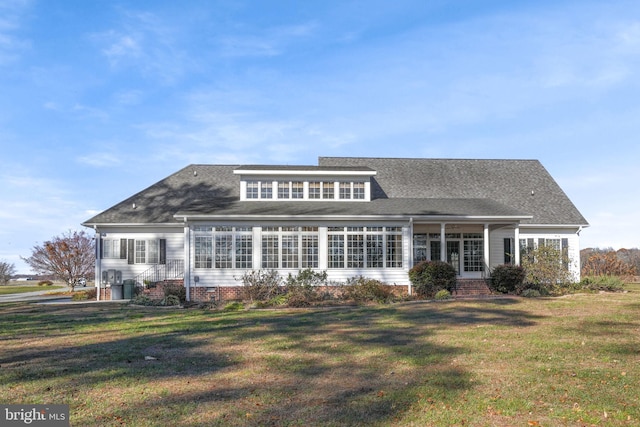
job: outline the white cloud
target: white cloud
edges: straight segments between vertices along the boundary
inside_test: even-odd
[[[122,162],[121,156],[114,153],[106,152],[97,152],[78,157],[77,161],[82,164],[103,168],[112,168],[120,165]]]
[[[268,28],[251,34],[239,34],[220,37],[217,39],[222,55],[232,57],[255,56],[275,56],[283,54],[290,45],[298,41],[306,39],[313,35],[318,26],[315,22],[306,22],[308,23],[298,24]]]
[[[0,4],[0,66],[8,64],[17,60],[23,50],[29,48],[30,44],[28,40],[17,35],[22,25],[23,16],[29,7],[31,2],[26,0],[6,0]]]
[[[141,73],[144,77],[154,79],[166,84],[171,84],[181,77],[192,63],[178,43],[177,37],[179,31],[170,27],[158,16],[152,13],[144,12],[137,12],[122,10],[120,15],[121,19],[116,27],[103,32],[93,34],[92,39],[103,46],[101,51],[113,69],[118,71],[128,69],[134,69]]]

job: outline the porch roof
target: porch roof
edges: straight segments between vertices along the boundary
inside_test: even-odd
[[[379,219],[390,218],[407,218],[411,217],[424,219],[449,218],[466,219],[522,221],[531,217],[527,214],[493,200],[480,198],[433,198],[429,199],[407,198],[397,198],[393,199],[379,199],[368,202],[281,201],[255,201],[233,202],[221,205],[210,200],[201,200],[193,203],[187,208],[179,210],[174,216],[175,218],[210,219],[247,217],[252,218],[326,218],[347,217],[360,218],[375,217]]]

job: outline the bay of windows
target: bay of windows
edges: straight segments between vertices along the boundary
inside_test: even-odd
[[[337,198],[341,200],[366,200],[365,188],[366,190],[365,182],[358,182],[344,181],[340,182],[322,181],[290,181],[286,180],[274,181],[266,181],[252,180],[246,181],[245,198],[248,200],[273,200],[275,186],[275,198],[279,200],[289,200],[293,199],[304,200],[334,200]]]
[[[328,227],[328,268],[402,268],[402,227]]]
[[[262,260],[261,264],[262,268],[270,268],[297,269],[318,268],[319,263],[318,252],[318,227],[285,227],[264,227],[262,230]]]
[[[224,269],[233,268],[246,269],[252,267],[253,237],[252,227],[242,227],[220,226],[216,227],[206,226],[199,226],[194,228],[194,264],[195,268],[209,268]]]

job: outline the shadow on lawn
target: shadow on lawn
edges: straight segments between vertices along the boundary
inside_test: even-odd
[[[422,303],[360,308],[229,313],[186,311],[95,306],[51,306],[35,309],[30,306],[0,307],[0,338],[25,336],[30,342],[10,354],[0,349],[1,378],[5,384],[16,384],[47,379],[62,381],[72,395],[86,389],[109,388],[109,384],[148,383],[150,388],[173,381],[180,389],[149,399],[111,406],[112,415],[132,424],[162,422],[162,414],[171,413],[173,425],[189,425],[185,407],[200,413],[206,424],[247,425],[303,424],[308,425],[366,425],[391,422],[422,399],[439,399],[450,404],[463,392],[474,386],[469,373],[451,363],[452,359],[467,350],[433,340],[434,331],[447,325],[473,325],[486,324],[525,327],[535,325],[535,317],[525,311],[515,310],[513,301],[496,300],[473,304]],[[53,339],[56,345],[38,345],[38,338]],[[82,423],[96,421],[88,418],[75,421]],[[187,378],[194,386],[184,385]],[[156,360],[144,360],[149,355]]]

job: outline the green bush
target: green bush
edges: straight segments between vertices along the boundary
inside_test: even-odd
[[[455,287],[456,281],[456,269],[448,263],[440,261],[423,261],[414,266],[409,272],[409,278],[417,295],[424,298],[432,298],[440,290],[445,289],[452,292]]]
[[[452,298],[452,297],[451,293],[447,290],[446,289],[442,289],[435,294],[435,299],[438,300],[447,300]]]
[[[238,301],[227,303],[223,309],[223,311],[229,312],[230,311],[237,311],[244,310],[244,304]]]
[[[241,279],[243,286],[244,299],[254,302],[255,301],[265,302],[285,292],[284,288],[282,286],[282,280],[276,270],[254,270],[244,274]]]
[[[520,266],[505,264],[499,265],[494,268],[491,273],[490,286],[492,290],[501,293],[516,293],[523,288],[523,284],[526,274],[524,268]]]
[[[175,283],[165,283],[163,287],[163,291],[165,296],[165,299],[172,296],[176,297],[178,301],[178,304],[164,304],[167,305],[180,305],[180,303],[186,302],[186,289],[183,285]]]
[[[348,280],[341,290],[340,298],[344,300],[353,301],[357,303],[375,302],[378,303],[387,303],[392,302],[395,298],[394,287],[383,283],[375,279],[366,278],[362,276],[358,276]]]
[[[600,291],[611,292],[620,292],[624,290],[624,281],[620,277],[614,276],[590,276],[582,279],[579,284],[581,289],[596,292]]]
[[[159,302],[159,305],[166,306],[178,306],[182,303],[180,299],[177,295],[169,294],[163,299]]]
[[[40,286],[52,286],[53,284],[54,283],[50,280],[41,280],[43,281],[39,281],[37,285]]]
[[[540,291],[530,288],[523,291],[522,290],[521,296],[524,297],[533,298],[540,297],[541,295]]]
[[[136,296],[130,300],[129,304],[136,305],[148,306],[152,306],[156,304],[154,302],[149,296],[142,294]]]
[[[81,301],[88,300],[88,296],[87,296],[86,292],[77,292],[73,294],[71,298],[72,301]]]

